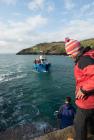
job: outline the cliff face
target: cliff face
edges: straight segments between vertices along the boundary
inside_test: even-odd
[[[22,53],[22,55],[31,54],[44,54],[42,53],[49,55],[66,55],[64,47],[64,42],[52,42],[50,43],[41,43],[36,45],[29,48],[24,49],[17,53],[17,54],[21,55]],[[81,41],[81,45],[85,47],[88,46],[94,47],[94,39],[89,39]]]

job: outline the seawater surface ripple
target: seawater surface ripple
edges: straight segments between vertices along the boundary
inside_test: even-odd
[[[74,90],[75,85],[74,84],[73,69],[73,65],[74,65],[71,59],[65,56],[47,56],[49,62],[50,60],[52,67],[51,68],[50,72],[46,73],[36,73],[32,71],[32,67],[34,59],[39,56],[33,55],[25,55],[5,54],[0,54],[0,130],[4,130],[8,128],[17,126],[29,123],[33,123],[37,125],[39,127],[40,125],[40,128],[47,124],[49,124],[54,127],[56,127],[56,119],[54,115],[54,111],[59,109],[59,107],[64,101],[66,96],[70,96],[74,99]]]

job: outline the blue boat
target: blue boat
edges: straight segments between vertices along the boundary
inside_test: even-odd
[[[35,59],[33,66],[33,71],[38,72],[49,72],[51,65],[51,63],[48,63],[46,59],[47,58],[45,58],[42,56],[40,56],[39,59]]]
[[[40,64],[42,63],[38,64],[33,64],[33,69],[38,72],[49,72],[51,64],[50,63],[46,64]]]

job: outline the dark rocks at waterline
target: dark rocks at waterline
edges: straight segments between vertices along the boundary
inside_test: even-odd
[[[38,52],[27,52],[25,53],[23,52],[19,52],[15,55],[44,55],[44,53],[39,53],[41,52],[36,53]],[[64,56],[68,55],[64,52],[65,53],[45,53],[45,55],[66,55]]]
[[[0,140],[74,140],[75,130],[74,132],[74,127],[72,126],[70,126],[64,129],[58,130],[54,130],[52,131],[54,132],[50,132],[53,130],[49,130],[50,131],[46,132],[48,134],[45,134],[45,132],[46,131],[44,131],[40,133],[41,132],[36,130],[36,128],[32,125],[30,124],[28,125],[21,126],[13,129],[8,129],[7,131],[0,133]],[[94,140],[94,135],[92,135],[88,133],[88,139],[86,140]],[[36,133],[37,132],[37,135]]]

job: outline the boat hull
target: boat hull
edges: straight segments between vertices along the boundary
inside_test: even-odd
[[[33,64],[33,70],[39,72],[49,72],[51,65],[50,63],[46,64]]]

